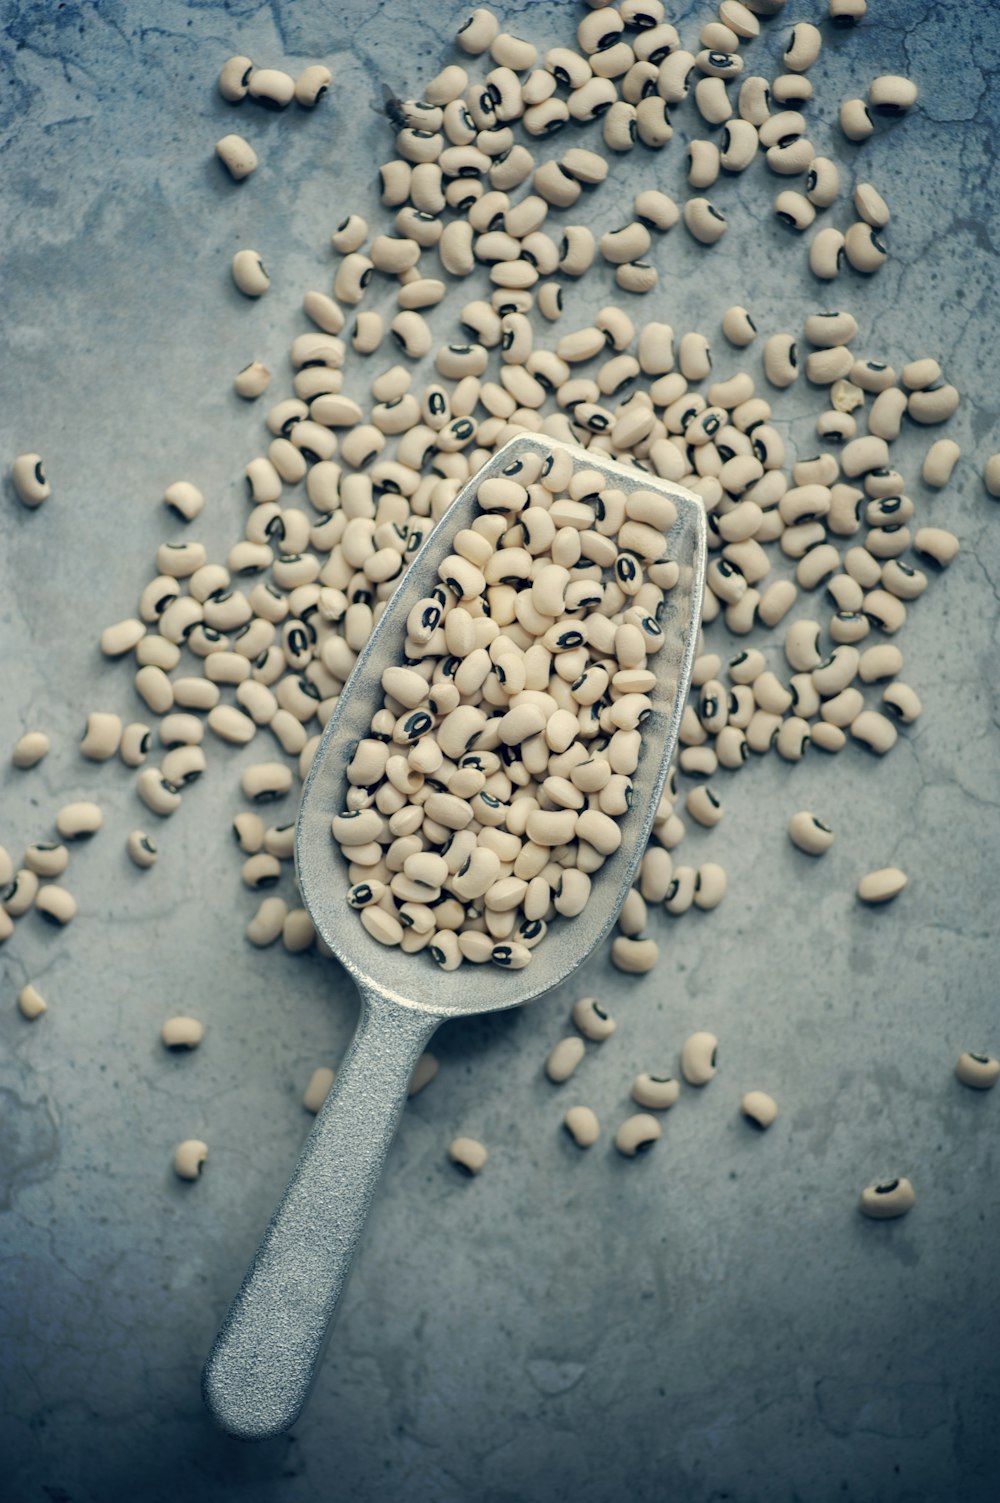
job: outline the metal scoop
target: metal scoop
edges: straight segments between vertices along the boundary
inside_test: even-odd
[[[326,728],[303,791],[296,831],[296,863],[302,895],[318,931],[356,982],[361,995],[360,1021],[333,1085],[211,1351],[203,1376],[203,1393],[209,1409],[222,1428],[245,1439],[275,1436],[293,1423],[307,1399],[403,1106],[414,1067],[438,1026],[448,1018],[508,1008],[530,1001],[564,981],[608,933],[633,882],[665,783],[690,682],[701,612],[707,527],[699,498],[646,472],[568,445],[578,462],[607,476],[608,484],[619,489],[654,488],[668,492],[678,510],[668,547],[680,570],[678,583],[667,593],[660,622],[666,642],[649,660],[657,675],[653,713],[644,723],[631,812],[623,819],[623,844],[594,876],[591,898],[581,915],[554,923],[526,968],[511,972],[489,964],[441,972],[425,953],[410,954],[378,944],[346,903],[347,867],[331,838],[331,818],[344,807],[352,745],[365,736],[383,698],[381,672],[397,661],[409,611],[432,588],[455,533],[475,520],[477,485],[526,454],[548,455],[557,441],[523,434],[504,445],[465,487],[420,549],[366,645]]]

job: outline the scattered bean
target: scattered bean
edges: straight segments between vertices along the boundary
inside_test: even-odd
[[[208,1146],[200,1140],[191,1139],[182,1141],[174,1150],[173,1163],[175,1174],[182,1180],[193,1181],[198,1179],[208,1155]]]
[[[681,1052],[681,1070],[685,1080],[692,1085],[701,1086],[709,1082],[717,1072],[716,1064],[718,1041],[714,1035],[708,1032],[696,1032],[687,1039]]]
[[[916,1198],[910,1181],[904,1177],[886,1182],[874,1184],[868,1187],[862,1192],[859,1208],[864,1216],[874,1219],[891,1219],[905,1215],[912,1209]]]
[[[740,1109],[743,1115],[755,1126],[761,1130],[766,1130],[775,1120],[777,1113],[777,1105],[770,1095],[762,1091],[750,1091],[741,1098]]]
[[[897,868],[890,867],[871,872],[862,877],[858,883],[857,894],[862,901],[869,904],[878,904],[888,902],[897,896],[907,884],[907,876]]]
[[[598,1119],[590,1108],[583,1106],[569,1108],[564,1117],[563,1124],[578,1147],[585,1148],[591,1147],[599,1139],[600,1131]]]
[[[471,1177],[479,1174],[487,1162],[488,1156],[486,1148],[476,1140],[466,1137],[457,1137],[449,1144],[448,1157],[455,1166]]]
[[[986,1090],[992,1088],[1000,1077],[1000,1061],[988,1056],[964,1051],[959,1057],[955,1069],[956,1076],[962,1084],[978,1090]]]
[[[647,1152],[662,1135],[662,1129],[658,1120],[647,1113],[637,1113],[626,1119],[617,1129],[614,1140],[616,1149],[625,1157],[633,1157]]]

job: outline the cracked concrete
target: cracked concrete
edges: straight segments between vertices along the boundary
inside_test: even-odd
[[[979,476],[997,433],[997,10],[985,0],[879,3],[858,33],[828,35],[809,112],[815,144],[889,199],[891,259],[880,276],[819,288],[767,206],[777,187],[762,165],[718,188],[731,231],[707,254],[676,230],[655,247],[661,289],[637,312],[710,333],[720,376],[760,361],[726,348],[717,324],[726,305],[745,301],[763,333],[797,326],[813,307],[848,306],[860,320],[857,352],[893,363],[934,353],[964,395],[949,432],[964,448],[952,485],[936,494],[917,479],[933,430],[907,429],[893,452],[923,520],[954,529],[964,550],[915,605],[898,640],[926,712],[883,763],[854,748],[792,767],[767,758],[720,782],[727,815],[714,833],[690,829],[680,858],[723,862],[731,890],[717,913],[653,919],[665,960],[651,977],[622,977],[599,955],[572,984],[526,1012],[455,1024],[439,1035],[440,1077],[411,1104],[311,1406],[289,1437],[251,1448],[215,1433],[200,1406],[197,1374],[309,1123],[300,1096],[316,1064],[336,1063],[354,1023],[355,996],[334,966],[247,948],[241,930],[252,909],[225,826],[239,805],[238,770],[260,752],[218,753],[174,820],[159,826],[118,767],[83,764],[75,751],[87,710],[104,707],[147,720],[122,667],[102,662],[95,643],[103,625],[129,613],[169,524],[158,497],[180,475],[199,483],[209,501],[193,531],[220,557],[243,526],[242,464],[259,448],[261,411],[231,397],[232,373],[254,357],[281,373],[303,290],[330,284],[329,230],[350,208],[377,217],[374,164],[392,151],[377,109],[383,85],[412,94],[446,61],[459,6],[304,0],[36,4],[0,4],[1,256],[7,358],[0,373],[6,456],[34,447],[45,453],[54,498],[30,516],[5,491],[0,570],[0,743],[42,725],[54,750],[33,772],[0,769],[0,839],[13,852],[45,834],[68,796],[97,797],[106,828],[73,856],[67,878],[81,912],[66,932],[25,917],[0,955],[0,1157],[12,1204],[0,1213],[0,1450],[11,1503],[205,1500],[478,1503],[828,1502],[981,1503],[995,1493],[993,1432],[1000,1387],[995,1297],[997,1093],[979,1097],[950,1073],[961,1048],[1000,1048],[996,1001],[1000,816],[996,655],[1000,516]],[[721,1072],[706,1092],[686,1091],[653,1155],[626,1165],[609,1146],[636,1070],[675,1065],[680,1042],[697,1026],[720,1035]],[[291,68],[325,57],[336,84],[316,114],[233,111],[214,95],[215,70],[235,50]],[[919,78],[919,108],[857,149],[839,140],[835,106],[878,72],[901,70]],[[671,146],[616,163],[616,192],[592,195],[569,216],[605,229],[623,216],[616,199],[653,180],[680,199],[691,111],[681,111]],[[544,1080],[542,1062],[582,990],[603,995],[621,1026],[562,1090]],[[894,1172],[913,1179],[919,1203],[905,1223],[865,1224],[854,1209],[862,1185]],[[569,41],[579,10],[567,0],[530,0],[501,13],[544,46]],[[884,913],[858,909],[857,875],[892,859],[911,873],[909,889]],[[798,455],[813,453],[818,396],[802,382],[780,403],[780,425]],[[228,259],[241,243],[266,253],[274,284],[252,307],[229,286]],[[806,806],[831,820],[838,840],[820,863],[789,847],[786,818]],[[244,131],[262,158],[256,177],[236,189],[210,157],[217,136]],[[163,1017],[183,1008],[206,1020],[206,1043],[191,1057],[165,1056],[157,1039]],[[591,1102],[606,1128],[601,1146],[582,1156],[558,1130],[570,1098]],[[458,1180],[443,1155],[455,1132],[481,1135],[492,1156],[479,1181]],[[773,72],[789,23],[806,15],[795,2],[747,51],[749,70]],[[211,1145],[204,1179],[182,1186],[169,1169],[173,1144],[189,1135]],[[768,1135],[751,1134],[736,1112],[749,1087],[772,1090],[781,1113]],[[161,861],[140,875],[123,852],[128,829],[155,825]],[[567,293],[567,329],[612,296],[597,274]],[[39,980],[51,1010],[29,1026],[13,1005],[24,980]],[[671,7],[688,46],[709,7]],[[846,198],[826,218],[847,225]]]

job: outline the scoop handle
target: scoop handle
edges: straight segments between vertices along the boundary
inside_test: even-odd
[[[203,1373],[202,1390],[208,1408],[221,1428],[244,1439],[260,1439],[280,1434],[294,1422],[306,1401],[405,1101],[413,1068],[441,1020],[439,1015],[396,1004],[364,990],[358,1024],[339,1071],[211,1351]]]

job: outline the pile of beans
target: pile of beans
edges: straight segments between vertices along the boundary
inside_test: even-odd
[[[688,52],[660,0],[589,4],[570,43],[544,54],[478,8],[457,33],[463,62],[449,62],[417,99],[391,101],[396,153],[380,167],[384,227],[351,212],[333,232],[333,291],[307,290],[302,307],[310,328],[291,341],[291,389],[266,411],[267,445],[245,468],[252,509],[225,560],[213,563],[198,540],[163,542],[134,614],[102,632],[103,653],[131,664],[141,719],[101,710],[89,717],[81,754],[136,769],[136,796],[161,821],[181,808],[184,788],[205,772],[212,742],[268,744],[241,782],[248,806],[233,822],[247,886],[266,895],[245,931],[251,943],[326,953],[293,889],[291,820],[267,827],[258,809],[299,786],[361,649],[428,531],[498,446],[523,431],[569,440],[690,488],[705,502],[712,553],[693,696],[685,711],[678,761],[611,950],[622,971],[649,971],[659,954],[648,911],[717,907],[727,890],[722,866],[675,861],[688,819],[711,828],[724,818],[724,798],[710,782],[770,753],[795,763],[812,747],[834,756],[851,744],[884,756],[922,711],[896,642],[911,607],[957,554],[959,541],[940,525],[920,525],[890,449],[905,424],[946,424],[960,399],[935,359],[919,351],[898,371],[863,347],[851,313],[816,311],[800,331],[774,330],[762,338],[765,390],[743,369],[717,376],[705,334],[634,316],[658,280],[654,244],[680,223],[698,244],[716,245],[726,233],[725,212],[706,196],[762,154],[769,170],[800,185],[777,192],[772,211],[793,232],[809,232],[808,267],[825,284],[847,266],[865,276],[884,264],[889,207],[871,182],[841,193],[841,167],[811,145],[807,118],[824,32],[809,22],[794,25],[776,78],[744,74],[744,53],[785,0],[723,0]],[[523,851],[554,849],[524,827],[490,879],[504,900],[469,919],[473,890],[453,896],[455,928],[395,918],[456,878],[436,839],[390,863],[428,753],[420,744],[393,752],[396,722],[423,671],[401,668],[365,755],[395,809],[354,810],[372,865],[344,838],[363,922],[450,967],[467,958],[523,964],[573,870]],[[642,189],[600,237],[572,217],[573,206],[602,187],[623,152],[668,147],[679,112],[694,109],[699,135],[690,144],[682,205],[658,188]],[[547,792],[528,816],[535,831],[601,830],[577,848],[602,852],[628,799],[617,782],[610,810],[574,777],[576,752],[558,742],[528,772]],[[20,869],[0,850],[0,943],[29,908],[64,925],[76,904],[60,884],[69,848],[45,840],[29,849]],[[321,64],[292,77],[238,56],[223,65],[218,87],[229,102],[315,106],[331,79]],[[912,81],[884,74],[838,105],[839,131],[852,144],[916,103]],[[423,817],[435,838],[500,775],[492,761],[468,768],[441,743],[448,696],[433,706],[438,750],[456,769]],[[501,677],[537,650],[504,628],[487,644],[473,618],[461,631],[490,661],[478,691],[498,723],[514,713]],[[624,298],[549,341],[575,281],[604,262]],[[791,456],[780,433],[782,394],[804,379],[816,396],[816,454]],[[17,458],[11,478],[22,503],[37,508],[51,493],[40,454]],[[272,284],[263,256],[246,248],[234,257],[231,276],[252,305]],[[800,810],[787,827],[794,845],[819,859],[834,837],[822,815]],[[477,590],[448,600],[453,623],[481,593],[479,556],[501,540],[487,531],[458,561]],[[858,876],[858,900],[882,904],[903,890],[907,875],[890,868]],[[650,1076],[635,1099],[648,1110],[618,1131],[625,1154],[651,1140],[648,1111],[662,1087]],[[221,169],[246,183],[258,159],[242,137],[226,136],[216,147]],[[185,527],[203,512],[204,495],[186,479],[166,487],[165,507]],[[921,479],[945,488],[961,455],[944,437],[928,446]],[[748,349],[759,337],[751,309],[738,305],[721,319],[726,350]],[[549,682],[519,692],[551,696],[554,719],[574,692],[555,655]],[[273,378],[257,358],[233,378],[240,398],[258,400]],[[456,311],[455,341],[437,348],[425,311],[447,301]],[[348,367],[387,348],[396,360],[345,392]],[[993,1084],[995,1061],[964,1054],[958,1077],[974,1087]],[[828,0],[828,25],[849,28],[865,15],[865,0]],[[27,770],[46,754],[47,737],[35,730],[17,742],[14,764]],[[136,828],[126,846],[138,869],[155,865],[157,840]],[[711,643],[714,622],[748,641],[726,665]],[[94,833],[101,819],[78,807],[64,819],[67,840]],[[384,861],[387,899],[361,900],[356,891]],[[581,1107],[566,1125],[578,1142],[594,1141],[596,1125]],[[197,1174],[207,1149],[184,1143],[177,1172]],[[599,717],[645,692],[636,682],[600,704]],[[643,546],[624,543],[615,555],[651,572]],[[1000,455],[985,462],[985,490],[1000,496]],[[762,1127],[771,1108],[753,1092],[742,1109]],[[24,1017],[41,1017],[45,1004],[31,987],[20,998]],[[550,148],[550,136],[581,129],[588,144]],[[485,1161],[466,1144],[452,1156],[471,1170]],[[535,601],[538,578],[502,585]],[[565,571],[558,531],[545,568]],[[387,316],[372,304],[388,289],[397,309]],[[846,205],[842,228],[815,223]],[[489,651],[506,634],[513,651]]]
[[[427,948],[442,969],[456,970],[464,960],[522,969],[556,916],[575,917],[591,899],[591,878],[623,841],[618,822],[630,807],[642,726],[652,713],[657,679],[648,661],[665,643],[656,615],[679,572],[666,547],[677,509],[667,493],[637,485],[618,488],[566,448],[522,455],[477,485],[475,520],[455,534],[432,593],[413,605],[396,648],[401,663],[382,672],[383,703],[347,767],[348,807],[332,821],[332,833],[350,867],[349,901],[374,939],[413,953]]]

